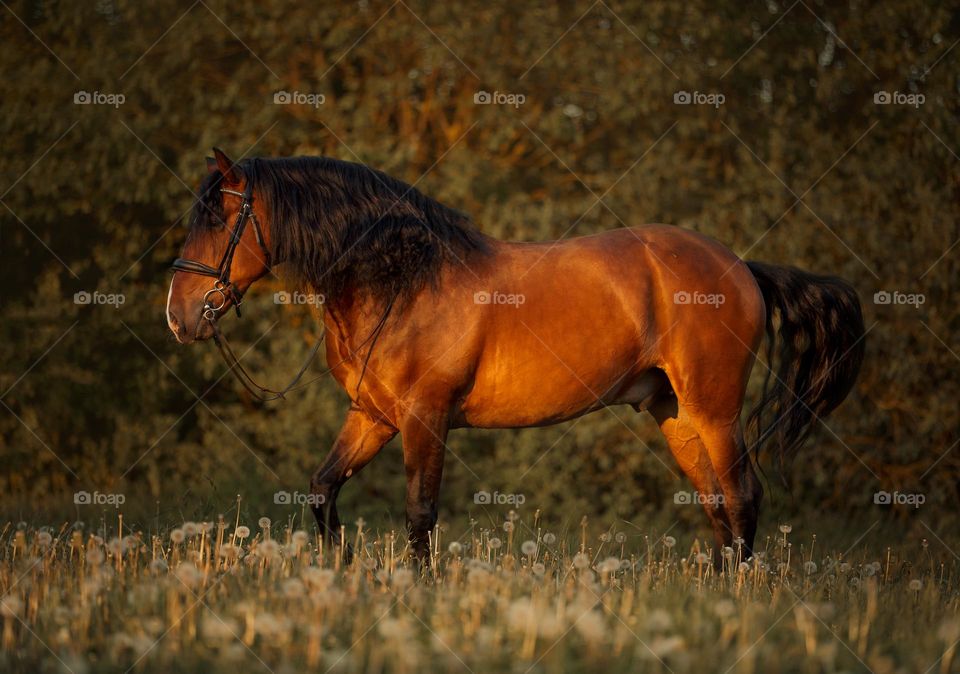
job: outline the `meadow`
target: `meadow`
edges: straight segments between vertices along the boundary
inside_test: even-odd
[[[0,534],[3,632],[0,667],[5,672],[348,672],[587,672],[927,672],[944,674],[958,669],[956,650],[960,635],[960,567],[938,541],[906,538],[891,546],[862,545],[868,534],[822,543],[815,534],[799,536],[788,523],[773,527],[749,562],[734,548],[723,549],[723,569],[714,569],[706,542],[682,535],[607,528],[583,518],[579,524],[557,533],[544,525],[540,511],[506,512],[501,522],[489,526],[475,521],[435,528],[430,565],[418,565],[410,558],[403,531],[377,529],[360,520],[343,530],[354,554],[324,545],[311,527],[240,517],[237,512],[211,520],[131,533],[120,512],[91,531],[79,524],[54,528],[9,523]]]
[[[958,671],[960,542],[960,318],[956,300],[960,275],[960,13],[957,2],[780,0],[608,0],[550,3],[359,0],[348,2],[185,0],[59,2],[6,0],[0,6],[0,134],[0,621],[0,674],[8,672],[532,672],[861,672],[941,674]],[[403,453],[396,439],[346,487],[339,501],[355,556],[321,545],[310,513],[277,503],[277,493],[302,495],[340,428],[350,400],[330,377],[322,377],[278,404],[262,405],[231,380],[213,345],[178,346],[165,322],[170,263],[182,251],[189,215],[213,145],[239,157],[325,156],[371,165],[470,215],[479,231],[522,242],[564,239],[645,223],[670,223],[711,236],[744,257],[842,277],[857,287],[869,335],[863,369],[849,398],[817,428],[784,477],[766,455],[758,557],[747,562],[733,549],[715,571],[703,508],[676,498],[690,488],[651,416],[613,407],[545,429],[456,432],[450,436],[431,566],[419,569],[406,548]],[[258,381],[279,387],[300,367],[318,334],[315,305],[277,299],[295,290],[282,268],[246,295],[243,320],[229,317],[223,327]],[[524,497],[525,502],[477,506],[480,492]],[[758,363],[744,408],[754,406],[766,369]],[[79,504],[77,495],[106,495],[115,502]]]

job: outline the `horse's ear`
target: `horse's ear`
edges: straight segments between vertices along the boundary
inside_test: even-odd
[[[214,157],[209,157],[209,155],[206,159],[206,166],[208,173],[212,173],[218,170],[218,166],[217,161]]]
[[[234,162],[221,150],[215,147],[213,150],[217,169],[223,174],[225,183],[235,185],[240,184],[240,175],[235,166]]]

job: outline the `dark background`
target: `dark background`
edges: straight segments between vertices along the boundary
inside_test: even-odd
[[[667,222],[707,232],[743,256],[844,276],[860,291],[869,333],[865,368],[849,400],[815,432],[795,464],[793,490],[785,493],[769,470],[773,500],[763,525],[771,531],[777,519],[816,514],[816,523],[883,520],[919,530],[950,528],[958,502],[958,353],[956,296],[960,250],[957,111],[960,16],[956,2],[580,2],[539,7],[509,2],[224,3],[226,2],[12,2],[0,10],[0,148],[0,317],[0,513],[9,518],[96,519],[112,510],[73,504],[75,491],[122,493],[129,516],[206,516],[229,509],[239,491],[252,513],[301,513],[272,504],[275,490],[306,491],[308,477],[332,444],[347,400],[328,377],[283,403],[263,406],[248,398],[225,372],[211,343],[179,348],[164,324],[169,264],[185,237],[185,218],[212,145],[234,156],[327,155],[373,165],[472,215],[481,230],[498,237],[540,241],[649,222]],[[552,519],[575,525],[583,515],[625,519],[641,527],[660,519],[703,532],[699,509],[674,504],[674,492],[688,489],[650,418],[621,407],[547,429],[451,434],[442,506],[445,517],[490,514],[472,501],[478,489],[520,494]],[[276,386],[298,368],[318,330],[308,310],[273,303],[282,283],[271,278],[249,293],[244,319],[223,324],[256,375]],[[342,495],[347,514],[402,523],[402,467],[396,441]],[[922,507],[874,505],[877,490],[924,494]],[[96,291],[125,297],[121,306],[75,304],[74,293]],[[523,105],[476,105],[479,91],[523,94]],[[921,306],[875,304],[879,291],[923,294]],[[723,94],[721,106],[675,104],[680,91]],[[323,105],[273,103],[279,91],[324,95]],[[74,104],[76,93],[122,94],[123,104]],[[876,103],[878,92],[923,96],[921,105]]]

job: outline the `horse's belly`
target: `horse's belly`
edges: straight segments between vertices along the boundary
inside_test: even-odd
[[[481,428],[512,428],[550,425],[573,419],[606,406],[628,404],[642,410],[667,386],[665,377],[661,371],[653,369],[642,372],[604,378],[552,377],[546,372],[524,385],[522,377],[515,378],[508,382],[478,382],[462,401],[454,415],[454,425]]]

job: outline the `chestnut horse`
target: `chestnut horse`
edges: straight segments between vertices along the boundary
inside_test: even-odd
[[[769,445],[782,465],[803,442],[814,424],[842,402],[852,387],[864,356],[864,328],[857,294],[847,282],[786,267],[742,261],[727,248],[702,234],[667,225],[645,225],[566,240],[532,243],[499,241],[474,230],[468,217],[433,200],[407,184],[365,166],[322,157],[232,160],[215,148],[168,295],[167,322],[180,343],[214,337],[217,319],[275,264],[286,265],[302,287],[324,295],[325,354],[333,376],[350,398],[351,406],[333,448],[310,482],[318,524],[329,540],[339,541],[338,492],[397,432],[401,434],[407,485],[406,512],[412,550],[423,558],[435,523],[447,433],[454,428],[515,428],[556,424],[611,405],[628,405],[655,417],[680,467],[702,498],[716,538],[715,561],[721,546],[744,545],[744,557],[751,555],[762,491],[749,454]],[[741,415],[748,378],[765,334],[770,367],[759,403],[744,426]]]

